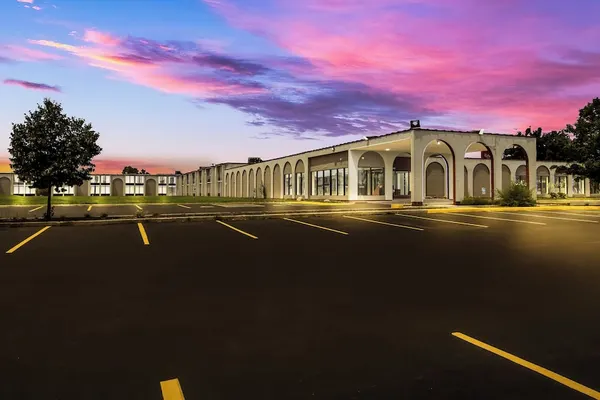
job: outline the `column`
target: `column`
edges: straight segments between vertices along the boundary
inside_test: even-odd
[[[411,160],[412,182],[411,201],[413,205],[423,205],[423,182],[424,160],[423,151],[424,153],[424,145],[419,141],[422,140],[413,136],[411,142]]]
[[[384,160],[384,165],[385,167],[384,172],[385,196],[385,200],[393,201],[393,181],[394,177],[393,166],[396,154],[390,154],[387,152],[383,154],[380,154]]]
[[[455,204],[461,202],[464,198],[464,194],[465,184],[468,184],[463,180],[465,180],[464,171],[465,167],[464,156],[455,157],[455,179],[456,177],[455,183],[454,200]]]
[[[348,200],[358,200],[358,159],[360,155],[360,152],[349,150],[348,153]]]
[[[493,178],[493,185],[491,185],[493,193],[490,193],[490,197],[493,199],[498,199],[498,191],[502,189],[502,183],[503,179],[502,174],[502,163],[503,149],[497,145],[493,150],[493,158],[491,164],[493,175],[492,180]]]
[[[574,180],[572,175],[567,175],[567,188],[566,186],[567,197],[573,197],[573,190]]]
[[[467,166],[467,186],[469,198],[474,196],[473,179],[473,168]],[[464,176],[464,172],[463,170],[463,174]]]
[[[585,178],[585,197],[591,197],[591,183],[589,178]]]
[[[559,193],[560,189],[560,188],[555,186],[555,180],[556,170],[551,168],[549,168],[549,193],[556,192],[554,193]]]
[[[310,172],[310,166],[309,159],[307,158],[303,160],[304,167],[304,171],[303,188],[304,188],[303,195],[304,198],[307,199],[310,197],[309,192],[310,187],[312,178]]]
[[[532,197],[537,200],[537,163],[534,161],[529,161],[527,166],[528,170],[529,188],[532,193]]]

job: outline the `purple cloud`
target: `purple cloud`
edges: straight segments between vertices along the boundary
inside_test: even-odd
[[[13,79],[5,79],[3,83],[9,85],[15,85],[20,86],[27,89],[48,91],[63,92],[59,86],[54,86],[45,84]]]

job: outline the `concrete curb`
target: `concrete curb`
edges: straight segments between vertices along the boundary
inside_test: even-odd
[[[41,220],[37,221],[1,222],[0,227],[26,227],[49,226],[94,226],[120,224],[126,224],[142,222],[153,222],[157,223],[172,222],[190,222],[208,220],[239,220],[262,219],[275,219],[287,217],[310,216],[321,216],[345,214],[370,215],[376,215],[393,214],[394,211],[387,209],[361,209],[359,210],[303,211],[299,211],[275,213],[231,213],[227,214],[221,213],[199,214],[177,216],[161,217],[121,218],[86,220],[58,221],[45,221]]]
[[[521,207],[505,207],[501,206],[491,207],[477,207],[459,206],[443,209],[428,209],[426,213],[451,213],[455,212],[459,213],[464,212],[488,212],[511,211],[564,211],[584,210],[589,211],[600,211],[600,206],[584,206],[586,205],[578,206],[553,206],[549,205],[547,206]]]

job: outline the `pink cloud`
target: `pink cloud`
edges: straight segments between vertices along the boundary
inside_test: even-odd
[[[83,40],[87,42],[97,44],[109,46],[115,46],[121,43],[119,39],[106,33],[101,32],[94,30],[86,30],[84,34]]]
[[[7,85],[13,85],[20,86],[27,89],[38,90],[45,91],[62,92],[61,88],[57,86],[54,86],[42,83],[38,83],[27,81],[12,79],[6,79],[2,82]]]
[[[24,3],[33,4],[34,2],[34,0],[18,0],[16,1],[20,3]]]
[[[78,46],[47,40],[28,40],[33,44],[62,50],[76,56],[91,66],[104,69],[115,73],[114,77],[169,93],[201,97],[220,95],[260,93],[264,89],[255,82],[245,82],[240,79],[226,79],[217,73],[219,69],[230,69],[234,66],[251,70],[254,65],[217,56],[198,58],[194,53],[188,54],[171,46],[143,39],[131,39],[127,42],[108,34],[87,30],[85,38],[88,46]],[[242,73],[238,70],[229,72]]]
[[[59,60],[63,58],[61,56],[37,50],[31,49],[26,47],[15,45],[5,45],[0,47],[0,52],[7,58],[19,61],[44,61]]]
[[[443,114],[454,115],[460,120],[471,114],[477,114],[480,121],[494,121],[493,129],[504,130],[531,124],[540,124],[549,129],[560,128],[572,121],[576,111],[594,96],[593,87],[600,82],[600,36],[596,35],[595,41],[588,39],[598,31],[582,23],[563,23],[563,13],[536,9],[527,2],[516,0],[494,3],[471,0],[458,0],[450,5],[442,1],[428,0],[401,1],[377,0],[367,3],[357,0],[309,0],[301,2],[281,0],[261,10],[255,9],[241,1],[205,0],[205,2],[234,26],[264,37],[290,53],[305,59],[314,67],[311,71],[294,70],[293,75],[325,80],[331,79],[365,85],[377,91],[390,91],[401,97],[412,93],[428,100],[425,107]],[[582,56],[551,48],[557,44],[576,50],[580,44],[595,45],[595,49]],[[577,37],[588,38],[587,43],[579,41]]]
[[[31,8],[37,11],[43,10],[42,9],[42,8],[38,6],[32,6]]]

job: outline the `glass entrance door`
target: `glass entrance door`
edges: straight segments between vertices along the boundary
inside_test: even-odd
[[[410,171],[394,171],[393,188],[393,197],[396,198],[410,197]]]

